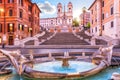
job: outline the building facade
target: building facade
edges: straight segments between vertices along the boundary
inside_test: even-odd
[[[67,26],[67,27],[71,27],[72,26],[73,16],[73,6],[71,2],[69,2],[67,6],[67,11],[65,10],[65,6],[61,6],[63,5],[60,3],[58,3],[57,8],[57,17],[51,18],[41,18],[40,21],[41,26],[48,29],[51,28],[55,28],[60,27],[61,28]]]
[[[118,38],[120,38],[120,22],[119,24],[120,18],[120,0],[95,0],[92,5],[91,5],[89,9],[91,12],[90,14],[91,18],[91,33],[94,35],[106,35],[111,37],[115,39]]]
[[[38,33],[40,29],[39,22],[40,18],[38,17],[40,17],[39,13],[40,15],[40,10],[36,4],[31,2],[31,0],[0,0],[0,44],[4,43],[8,45],[12,45],[14,44],[14,40],[17,36],[20,39],[27,38],[25,37],[32,36]]]
[[[87,12],[80,14],[80,25],[83,26],[87,26],[87,25],[90,21],[90,12]]]

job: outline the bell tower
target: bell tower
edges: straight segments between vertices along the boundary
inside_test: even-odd
[[[71,2],[69,2],[67,8],[68,6],[68,12],[71,13],[73,12],[73,6]]]
[[[70,25],[68,26],[72,26],[73,16],[73,6],[71,2],[69,2],[67,6],[67,10],[68,14],[67,23]]]
[[[57,15],[59,18],[62,13],[62,4],[60,3],[58,3],[57,8]]]

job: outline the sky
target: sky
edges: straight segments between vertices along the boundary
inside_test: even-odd
[[[56,7],[59,2],[64,6],[64,4],[67,8],[67,4],[70,2],[72,2],[73,6],[73,17],[79,19],[79,16],[82,12],[82,8],[85,7],[86,7],[87,10],[93,2],[95,0],[32,0],[32,2],[36,3],[39,7],[42,12],[40,15],[41,18],[50,18],[58,16],[57,15],[57,7]]]

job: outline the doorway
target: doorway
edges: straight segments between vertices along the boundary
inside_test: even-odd
[[[13,36],[9,36],[9,45],[13,45],[14,40]]]

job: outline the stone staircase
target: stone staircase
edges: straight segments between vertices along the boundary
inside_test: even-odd
[[[43,36],[38,38],[39,40],[40,43],[41,41],[42,40],[48,40],[46,39],[54,34],[51,32],[45,32],[47,33]]]
[[[44,32],[46,33],[42,36],[39,36],[38,39],[40,43],[42,40],[45,40],[52,35],[54,34],[49,32],[48,32]],[[34,42],[34,40],[30,40],[26,42],[25,45],[35,45]]]
[[[92,36],[90,36],[84,33],[86,32],[83,30],[81,32],[75,33],[81,37],[83,37],[84,41],[86,39],[88,39],[89,43],[91,40]],[[107,45],[107,41],[104,40],[104,38],[94,37],[96,38],[95,41],[96,45]]]
[[[89,43],[85,42],[87,41],[81,40],[75,36],[74,37],[73,33],[61,32],[63,33],[56,33],[56,35],[54,37],[47,41],[41,44],[42,45],[89,45]]]
[[[84,38],[82,39],[88,39],[90,42],[90,39],[93,37],[91,36],[86,35],[84,30],[81,31],[76,33],[76,34],[81,36],[82,37]]]

